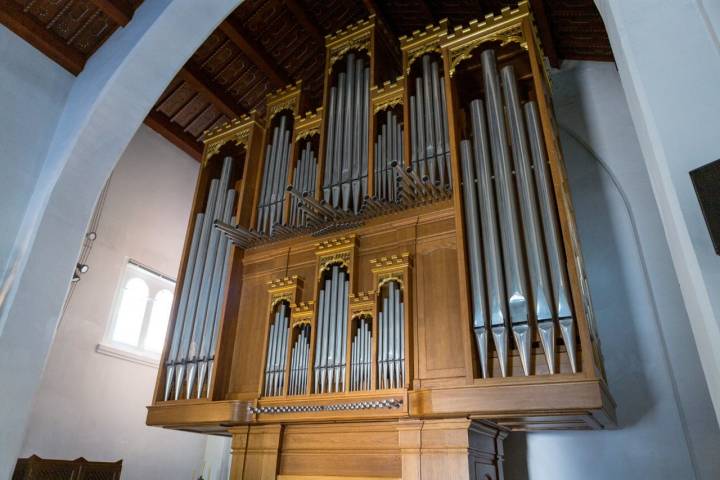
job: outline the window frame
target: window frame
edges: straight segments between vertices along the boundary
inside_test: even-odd
[[[133,259],[126,257],[123,270],[115,290],[114,297],[110,314],[102,340],[96,347],[96,352],[146,365],[158,367],[162,351],[157,353],[143,348],[149,328],[156,297],[162,290],[169,290],[172,294],[174,299],[176,284],[175,279]],[[118,316],[126,286],[132,278],[140,278],[145,282],[148,288],[148,293],[137,343],[133,345],[113,340],[113,336],[118,320]]]

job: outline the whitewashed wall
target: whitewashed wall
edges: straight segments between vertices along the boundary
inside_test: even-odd
[[[618,429],[610,431],[512,434],[507,441],[507,478],[514,480],[583,479],[587,480],[668,478],[710,480],[720,478],[720,435],[667,244],[638,141],[615,65],[610,63],[565,63],[562,71],[553,76],[555,109],[562,132],[561,137],[607,372],[610,389],[617,403]]]
[[[109,320],[114,296],[128,257],[174,278],[177,272],[199,164],[151,130],[142,126],[119,161],[111,178],[95,241],[87,262],[90,268],[77,285],[55,337],[44,374],[33,405],[22,455],[36,454],[46,458],[72,459],[81,456],[91,460],[112,461],[124,459],[123,479],[162,480],[173,478],[188,479],[202,467],[206,436],[145,426],[146,406],[151,400],[158,369],[97,353],[94,348],[102,339]]]

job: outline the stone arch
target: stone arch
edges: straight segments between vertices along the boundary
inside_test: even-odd
[[[0,339],[0,382],[3,386],[0,401],[5,407],[0,414],[0,446],[0,478],[9,478],[22,443],[33,395],[39,383],[86,227],[104,183],[149,110],[178,70],[217,25],[239,4],[242,0],[204,0],[201,8],[195,0],[158,0],[143,3],[128,26],[117,31],[90,60],[71,88],[10,256],[10,274],[0,280],[0,324],[4,324]]]

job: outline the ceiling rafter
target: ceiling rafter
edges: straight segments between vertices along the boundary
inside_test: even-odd
[[[324,34],[320,29],[316,21],[310,17],[306,7],[302,2],[302,0],[286,0],[286,5],[290,11],[295,17],[306,32],[320,45],[324,45]]]
[[[278,87],[282,87],[292,83],[291,79],[283,69],[273,61],[271,56],[266,52],[261,45],[246,34],[239,25],[229,18],[220,24],[220,29],[227,37],[231,39],[249,60]]]
[[[203,147],[201,143],[192,135],[184,130],[179,124],[173,122],[166,116],[162,113],[156,110],[152,110],[145,119],[145,124],[196,160],[201,161],[202,157]]]
[[[187,63],[181,70],[178,75],[183,80],[200,92],[209,100],[210,100],[217,109],[230,118],[239,118],[248,112],[238,104],[228,93],[201,70],[195,67],[191,63]]]
[[[428,26],[435,23],[435,16],[433,11],[431,7],[426,0],[416,0],[422,11],[422,15],[426,18]]]
[[[374,15],[393,33],[397,32],[396,27],[389,19],[384,13],[380,7],[375,0],[363,0],[363,4],[370,15]]]
[[[18,3],[12,0],[0,0],[0,23],[5,25],[16,34],[34,46],[54,61],[74,75],[78,75],[83,69],[87,59],[79,52],[64,42],[60,38],[33,19],[31,15],[24,12]]]
[[[131,20],[134,13],[127,3],[120,5],[117,0],[91,0],[91,3],[107,16],[115,23],[124,28]]]

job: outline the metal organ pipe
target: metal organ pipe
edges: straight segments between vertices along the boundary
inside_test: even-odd
[[[349,286],[349,279],[345,270],[338,265],[333,265],[324,272],[324,284],[319,294],[318,323],[318,332],[316,336],[315,379],[315,393],[325,393],[345,391],[345,381],[347,346],[347,321]]]
[[[265,373],[265,377],[264,396],[277,396],[283,394],[285,372],[286,370],[288,330],[289,320],[289,309],[286,302],[282,301],[274,308],[273,321],[269,331]]]
[[[489,377],[488,364],[488,333],[487,317],[485,309],[485,288],[482,269],[481,250],[481,239],[475,182],[475,174],[473,166],[470,141],[464,139],[461,143],[461,167],[463,180],[462,185],[465,210],[466,239],[469,262],[471,292],[473,311],[473,324],[483,377]]]
[[[402,149],[403,125],[398,121],[398,117],[391,109],[385,111],[384,120],[379,129],[380,133],[375,144],[376,152],[375,178],[376,192],[378,199],[384,202],[397,202],[398,198],[397,177],[396,170],[393,165],[402,163]]]
[[[262,234],[272,235],[277,226],[282,224],[285,207],[285,192],[288,170],[292,128],[290,114],[283,112],[280,116],[279,124],[273,130],[272,142],[267,146],[265,163],[261,185],[260,202],[258,210],[257,230]]]
[[[232,157],[225,157],[219,179],[211,179],[204,213],[200,213],[196,216],[189,254],[186,265],[183,285],[178,304],[177,314],[166,364],[164,400],[181,398],[185,384],[185,398],[191,398],[196,387],[198,397],[202,396],[209,381],[214,358],[216,330],[218,326],[225,283],[226,267],[230,253],[227,242],[213,226],[215,221],[230,221],[234,208],[236,190],[228,189],[233,161]]]
[[[378,314],[379,334],[378,349],[379,347],[378,360],[379,388],[383,389],[392,388],[403,388],[405,383],[404,352],[405,341],[404,336],[404,308],[401,290],[397,281],[389,281],[382,290],[381,310]]]
[[[522,247],[518,225],[518,209],[512,177],[512,159],[507,143],[507,136],[503,104],[499,84],[494,50],[484,50],[481,55],[487,102],[487,109],[497,191],[501,238],[503,246],[506,290],[508,295],[509,313],[513,332],[525,375],[529,374],[529,363],[530,344],[528,298],[526,290],[526,275],[522,263]]]
[[[357,57],[355,52],[348,52],[342,64],[343,70],[337,74],[336,84],[330,88],[330,104],[328,110],[325,173],[323,177],[323,199],[333,208],[356,214],[360,212],[364,198],[367,192],[367,179],[369,92],[370,83],[369,68],[365,59]]]
[[[528,261],[528,270],[533,302],[533,307],[550,372],[554,374],[554,328],[551,304],[550,282],[545,260],[545,252],[543,246],[542,227],[540,223],[530,156],[527,140],[524,118],[518,95],[516,80],[513,65],[508,65],[501,70],[506,98],[508,117],[511,132],[512,146],[517,174],[516,176],[525,236],[525,249]],[[530,331],[525,342],[530,343]]]
[[[310,325],[305,324],[300,327],[300,331],[293,346],[291,356],[291,369],[290,382],[288,388],[288,395],[301,395],[306,393],[306,386],[307,356],[309,351],[308,346],[309,335],[310,329]]]
[[[475,332],[483,377],[490,377],[488,326],[492,334],[502,376],[509,376],[508,357],[508,321],[511,327],[525,376],[530,374],[531,317],[536,319],[549,373],[555,374],[555,317],[559,322],[573,371],[577,371],[574,323],[555,203],[536,103],[531,101],[521,105],[515,74],[512,65],[501,69],[503,92],[501,96],[494,50],[486,50],[481,54],[486,100],[474,99],[469,104],[471,139],[461,141],[461,159],[465,222]],[[532,313],[527,300],[532,299]],[[524,264],[526,258],[528,269],[527,275]]]
[[[547,249],[553,293],[553,303],[573,373],[577,371],[575,331],[567,273],[556,212],[557,207],[552,189],[552,181],[549,174],[541,125],[536,103],[530,100],[524,107],[531,148],[533,163],[542,219],[545,242]],[[547,361],[554,363],[554,355],[549,355],[546,349],[546,355],[551,357]],[[552,346],[554,347],[554,334]],[[538,327],[542,331],[543,327]]]
[[[410,98],[410,107],[411,141],[412,145],[411,160],[415,171],[420,178],[428,177],[428,183],[440,192],[451,188],[450,177],[449,138],[444,83],[440,73],[440,67],[438,61],[433,59],[430,54],[424,54],[421,60],[421,74],[415,78],[415,92]]]

